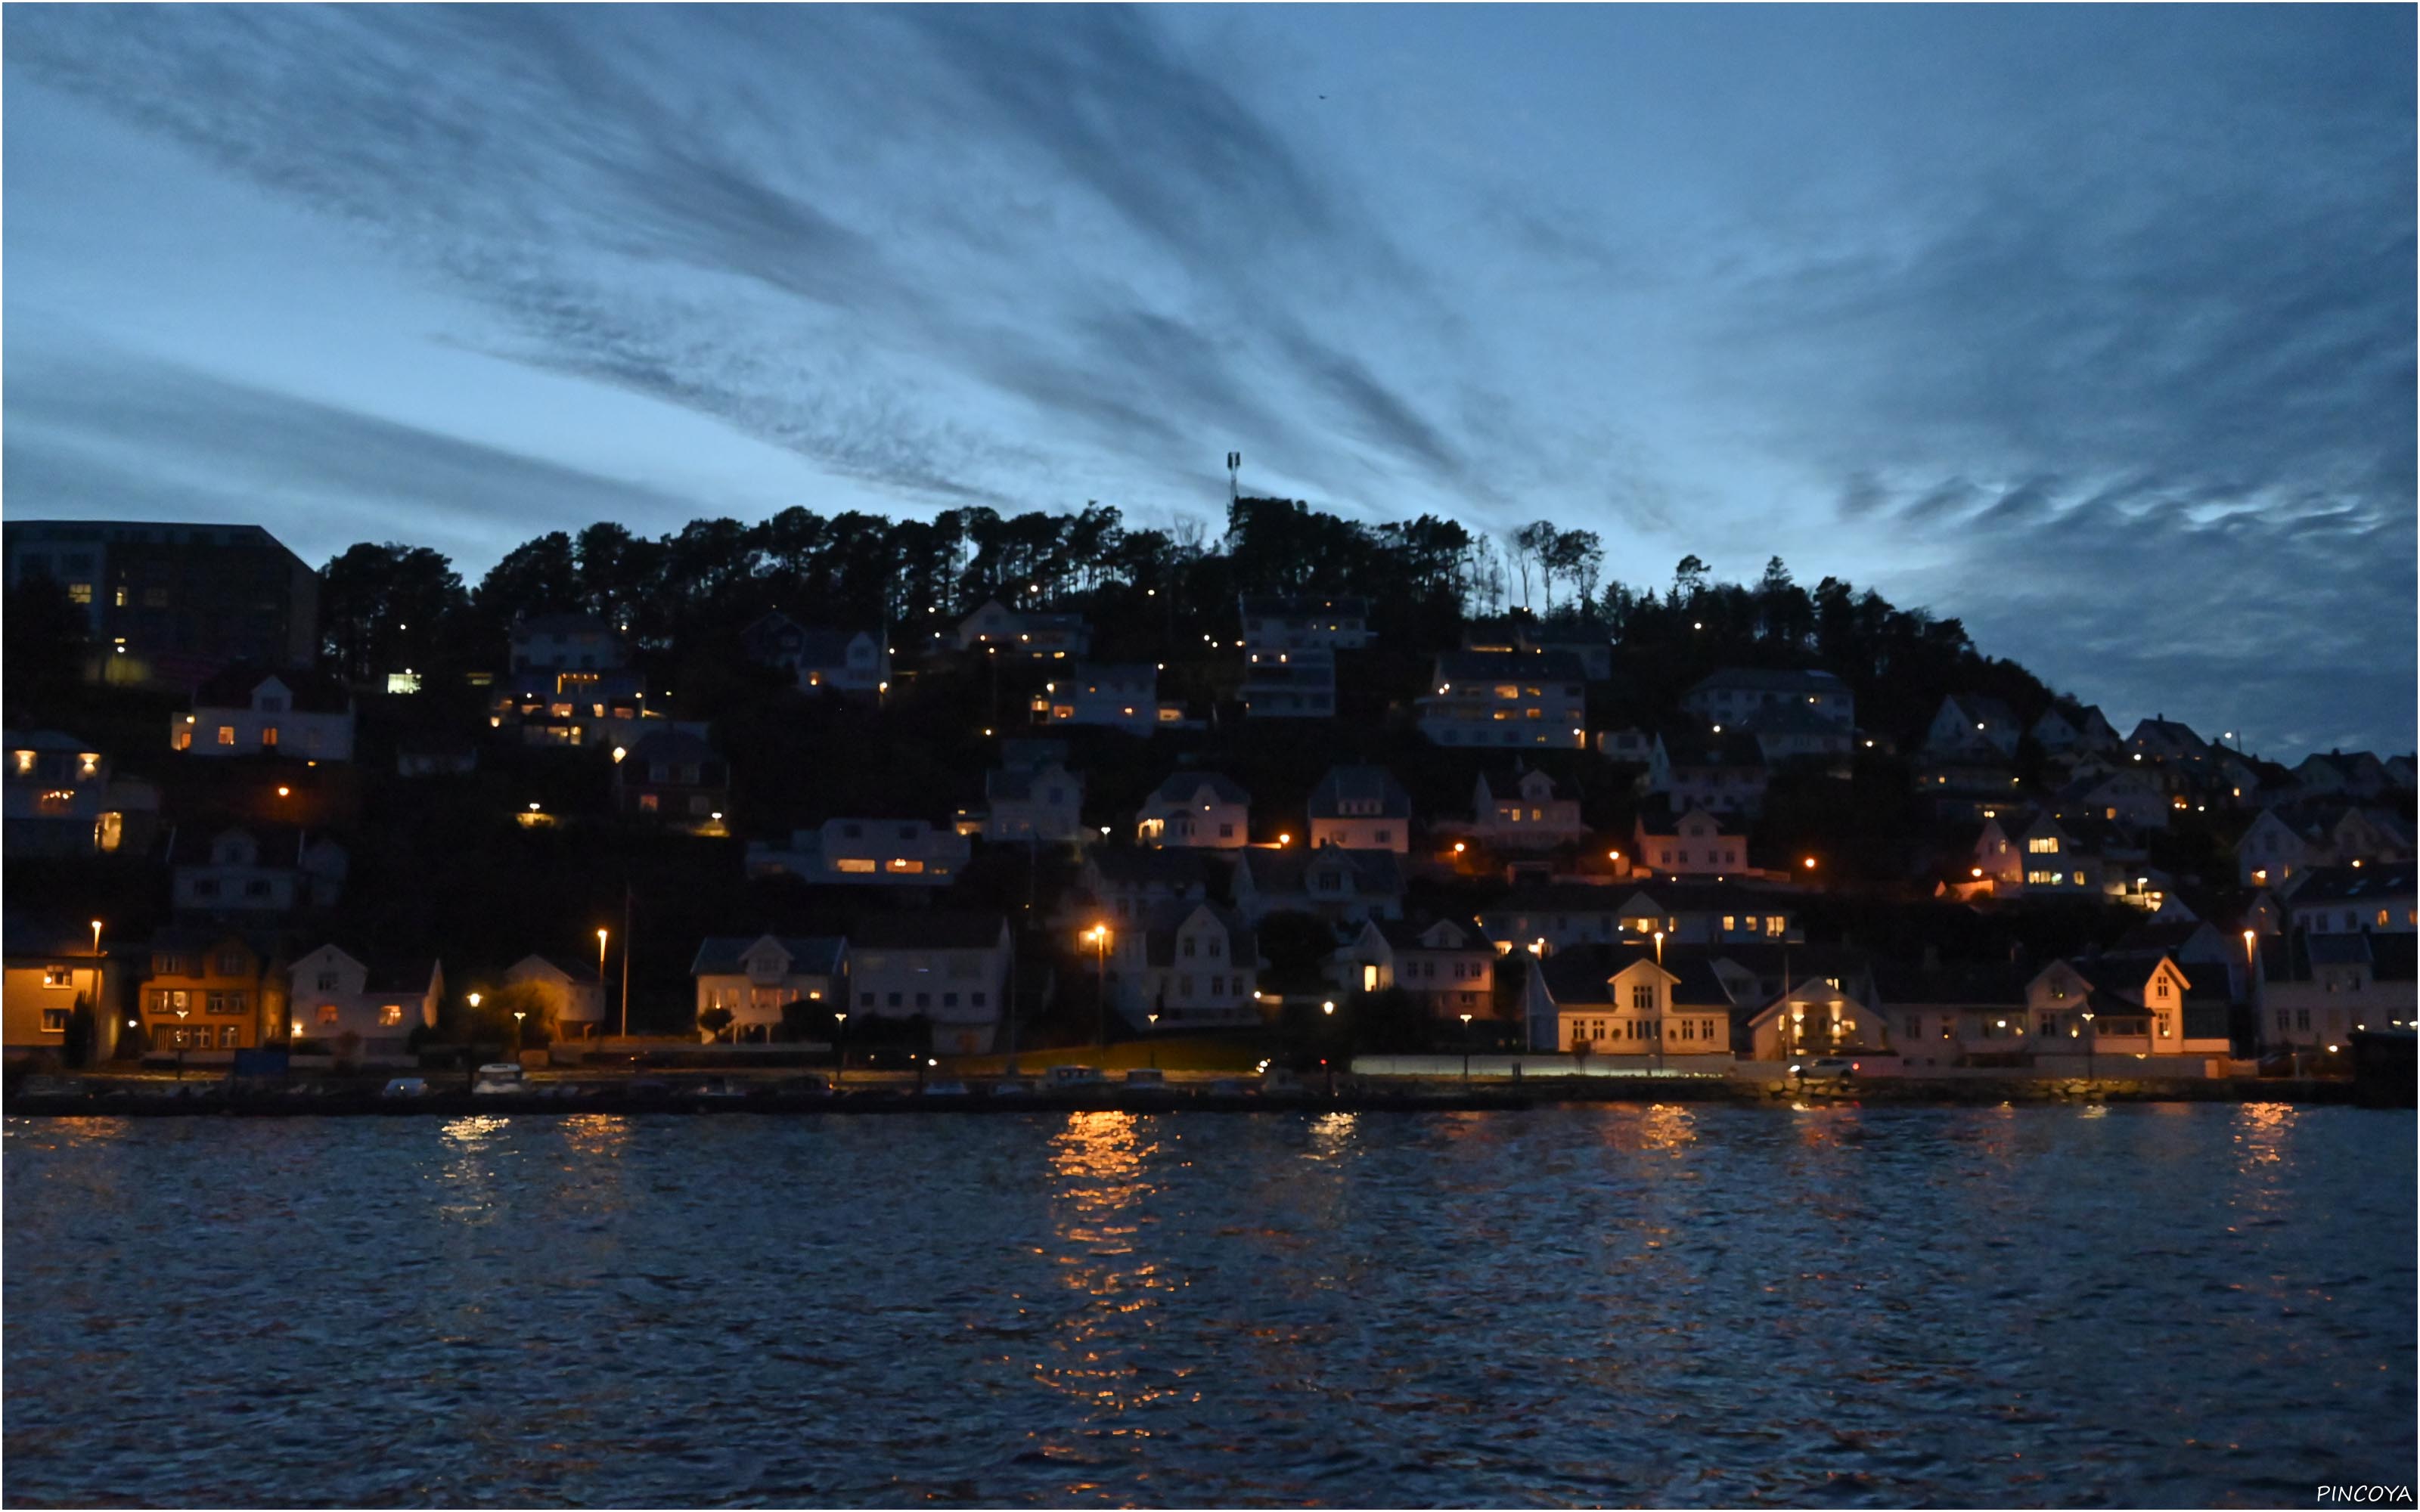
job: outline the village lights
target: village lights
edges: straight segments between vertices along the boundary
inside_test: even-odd
[[[1280,847],[1290,845],[1292,838],[1291,834],[1287,832],[1281,832],[1278,838],[1278,842]]]
[[[528,811],[535,813],[540,810],[540,804],[535,801],[532,801],[527,806]]]
[[[1809,856],[1804,859],[1803,864],[1807,870],[1814,870],[1817,866],[1817,861],[1815,857]]]
[[[1452,847],[1454,855],[1459,856],[1464,854],[1466,850],[1466,842],[1456,841]]]
[[[282,798],[288,796],[291,789],[287,785],[280,784],[275,790],[276,795]]]
[[[466,999],[469,1006],[475,1010],[482,1000],[482,994],[474,991],[468,994]]]
[[[1971,869],[1971,876],[1979,879],[1983,874],[1983,870],[1979,867],[1975,867]]]
[[[1332,999],[1322,1002],[1322,1010],[1324,1014],[1330,1015],[1334,1013],[1336,1006]]]

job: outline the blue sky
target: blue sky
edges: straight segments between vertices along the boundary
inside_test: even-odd
[[[2271,750],[2414,745],[2414,19],[2409,8],[1176,8],[1121,9],[16,7],[5,13],[5,507],[19,514],[256,519],[316,562],[362,538],[435,545],[473,578],[520,539],[608,517],[654,532],[704,514],[1116,504],[1141,522],[1222,507],[1226,451],[1244,452],[1246,485],[1373,519],[1434,511],[1497,531],[1541,516],[1604,533],[1611,576],[1659,584],[1686,551],[1749,579],[1771,554],[1962,617],[1979,643],[2131,719],[2162,711]]]

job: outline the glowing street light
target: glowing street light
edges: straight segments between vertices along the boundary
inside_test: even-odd
[[[1470,1032],[1469,1027],[1474,1016],[1471,1012],[1464,1012],[1458,1015],[1463,1026],[1464,1055],[1463,1078],[1466,1088],[1470,1078]]]

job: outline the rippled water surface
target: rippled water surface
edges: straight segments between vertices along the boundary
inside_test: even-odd
[[[1612,1107],[1528,1113],[84,1120],[8,1119],[5,1159],[5,1498],[12,1504],[898,1504],[931,1501],[1233,1504],[1927,1503],[2310,1505],[2318,1483],[2409,1482],[2414,1457],[2414,1152],[2410,1116],[2269,1105],[1971,1110]]]

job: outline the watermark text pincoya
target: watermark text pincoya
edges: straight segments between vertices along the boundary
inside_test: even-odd
[[[2316,1489],[2317,1502],[2327,1504],[2361,1504],[2383,1506],[2412,1506],[2415,1504],[2412,1488],[2408,1485],[2320,1485]]]

